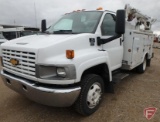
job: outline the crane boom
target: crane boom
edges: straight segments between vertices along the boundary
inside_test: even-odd
[[[151,30],[151,25],[157,20],[155,19],[154,19],[148,16],[143,14],[138,10],[132,7],[128,4],[127,3],[125,7],[126,13],[127,21],[129,21],[129,22],[136,18],[137,20],[135,27],[138,27],[143,24],[145,28],[145,30]]]

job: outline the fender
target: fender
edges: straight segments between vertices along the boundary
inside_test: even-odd
[[[145,52],[142,59],[141,64],[143,62],[146,55],[148,55],[148,52]],[[148,58],[148,57],[147,56],[147,58]]]
[[[109,71],[110,81],[112,81],[112,75],[111,71],[110,64],[108,56],[103,56],[99,57],[93,58],[81,63],[77,68],[77,77],[76,82],[79,82],[81,79],[83,72],[88,69],[95,66],[100,64],[104,64],[105,63],[108,67]]]

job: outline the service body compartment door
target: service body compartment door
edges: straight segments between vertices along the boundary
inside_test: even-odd
[[[131,70],[139,65],[143,62],[144,55],[147,54],[149,55],[147,55],[148,57],[146,58],[150,59],[152,55],[153,35],[152,33],[145,32],[141,32],[136,30],[126,29],[126,31],[124,35],[124,49],[123,62],[122,69]]]
[[[141,34],[134,34],[133,41],[132,57],[132,67],[134,67],[142,63],[143,54],[144,50],[144,42]]]

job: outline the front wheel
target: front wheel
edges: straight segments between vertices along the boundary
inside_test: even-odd
[[[104,92],[104,84],[102,78],[99,76],[94,74],[90,74],[88,75],[87,75],[82,78],[81,85],[81,92],[79,96],[79,97],[75,103],[75,110],[79,113],[86,116],[90,115],[95,112],[98,108],[102,99],[102,96]]]
[[[146,57],[145,56],[143,63],[142,61],[142,65],[141,63],[137,68],[137,72],[140,73],[144,73],[146,69],[147,63]]]

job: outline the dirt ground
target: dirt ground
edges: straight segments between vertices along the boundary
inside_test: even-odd
[[[148,120],[144,117],[143,110],[148,107],[156,107],[157,111],[154,117],[149,122],[160,122],[160,49],[154,49],[155,54],[153,60],[152,58],[151,66],[147,68],[146,72],[144,74],[140,74],[134,73],[130,76],[125,79],[121,82],[115,85],[115,94],[105,93],[103,101],[98,111],[92,115],[88,117],[84,117],[78,114],[71,108],[57,108],[41,105],[31,101],[24,97],[11,90],[4,85],[0,78],[0,122],[148,122]]]

